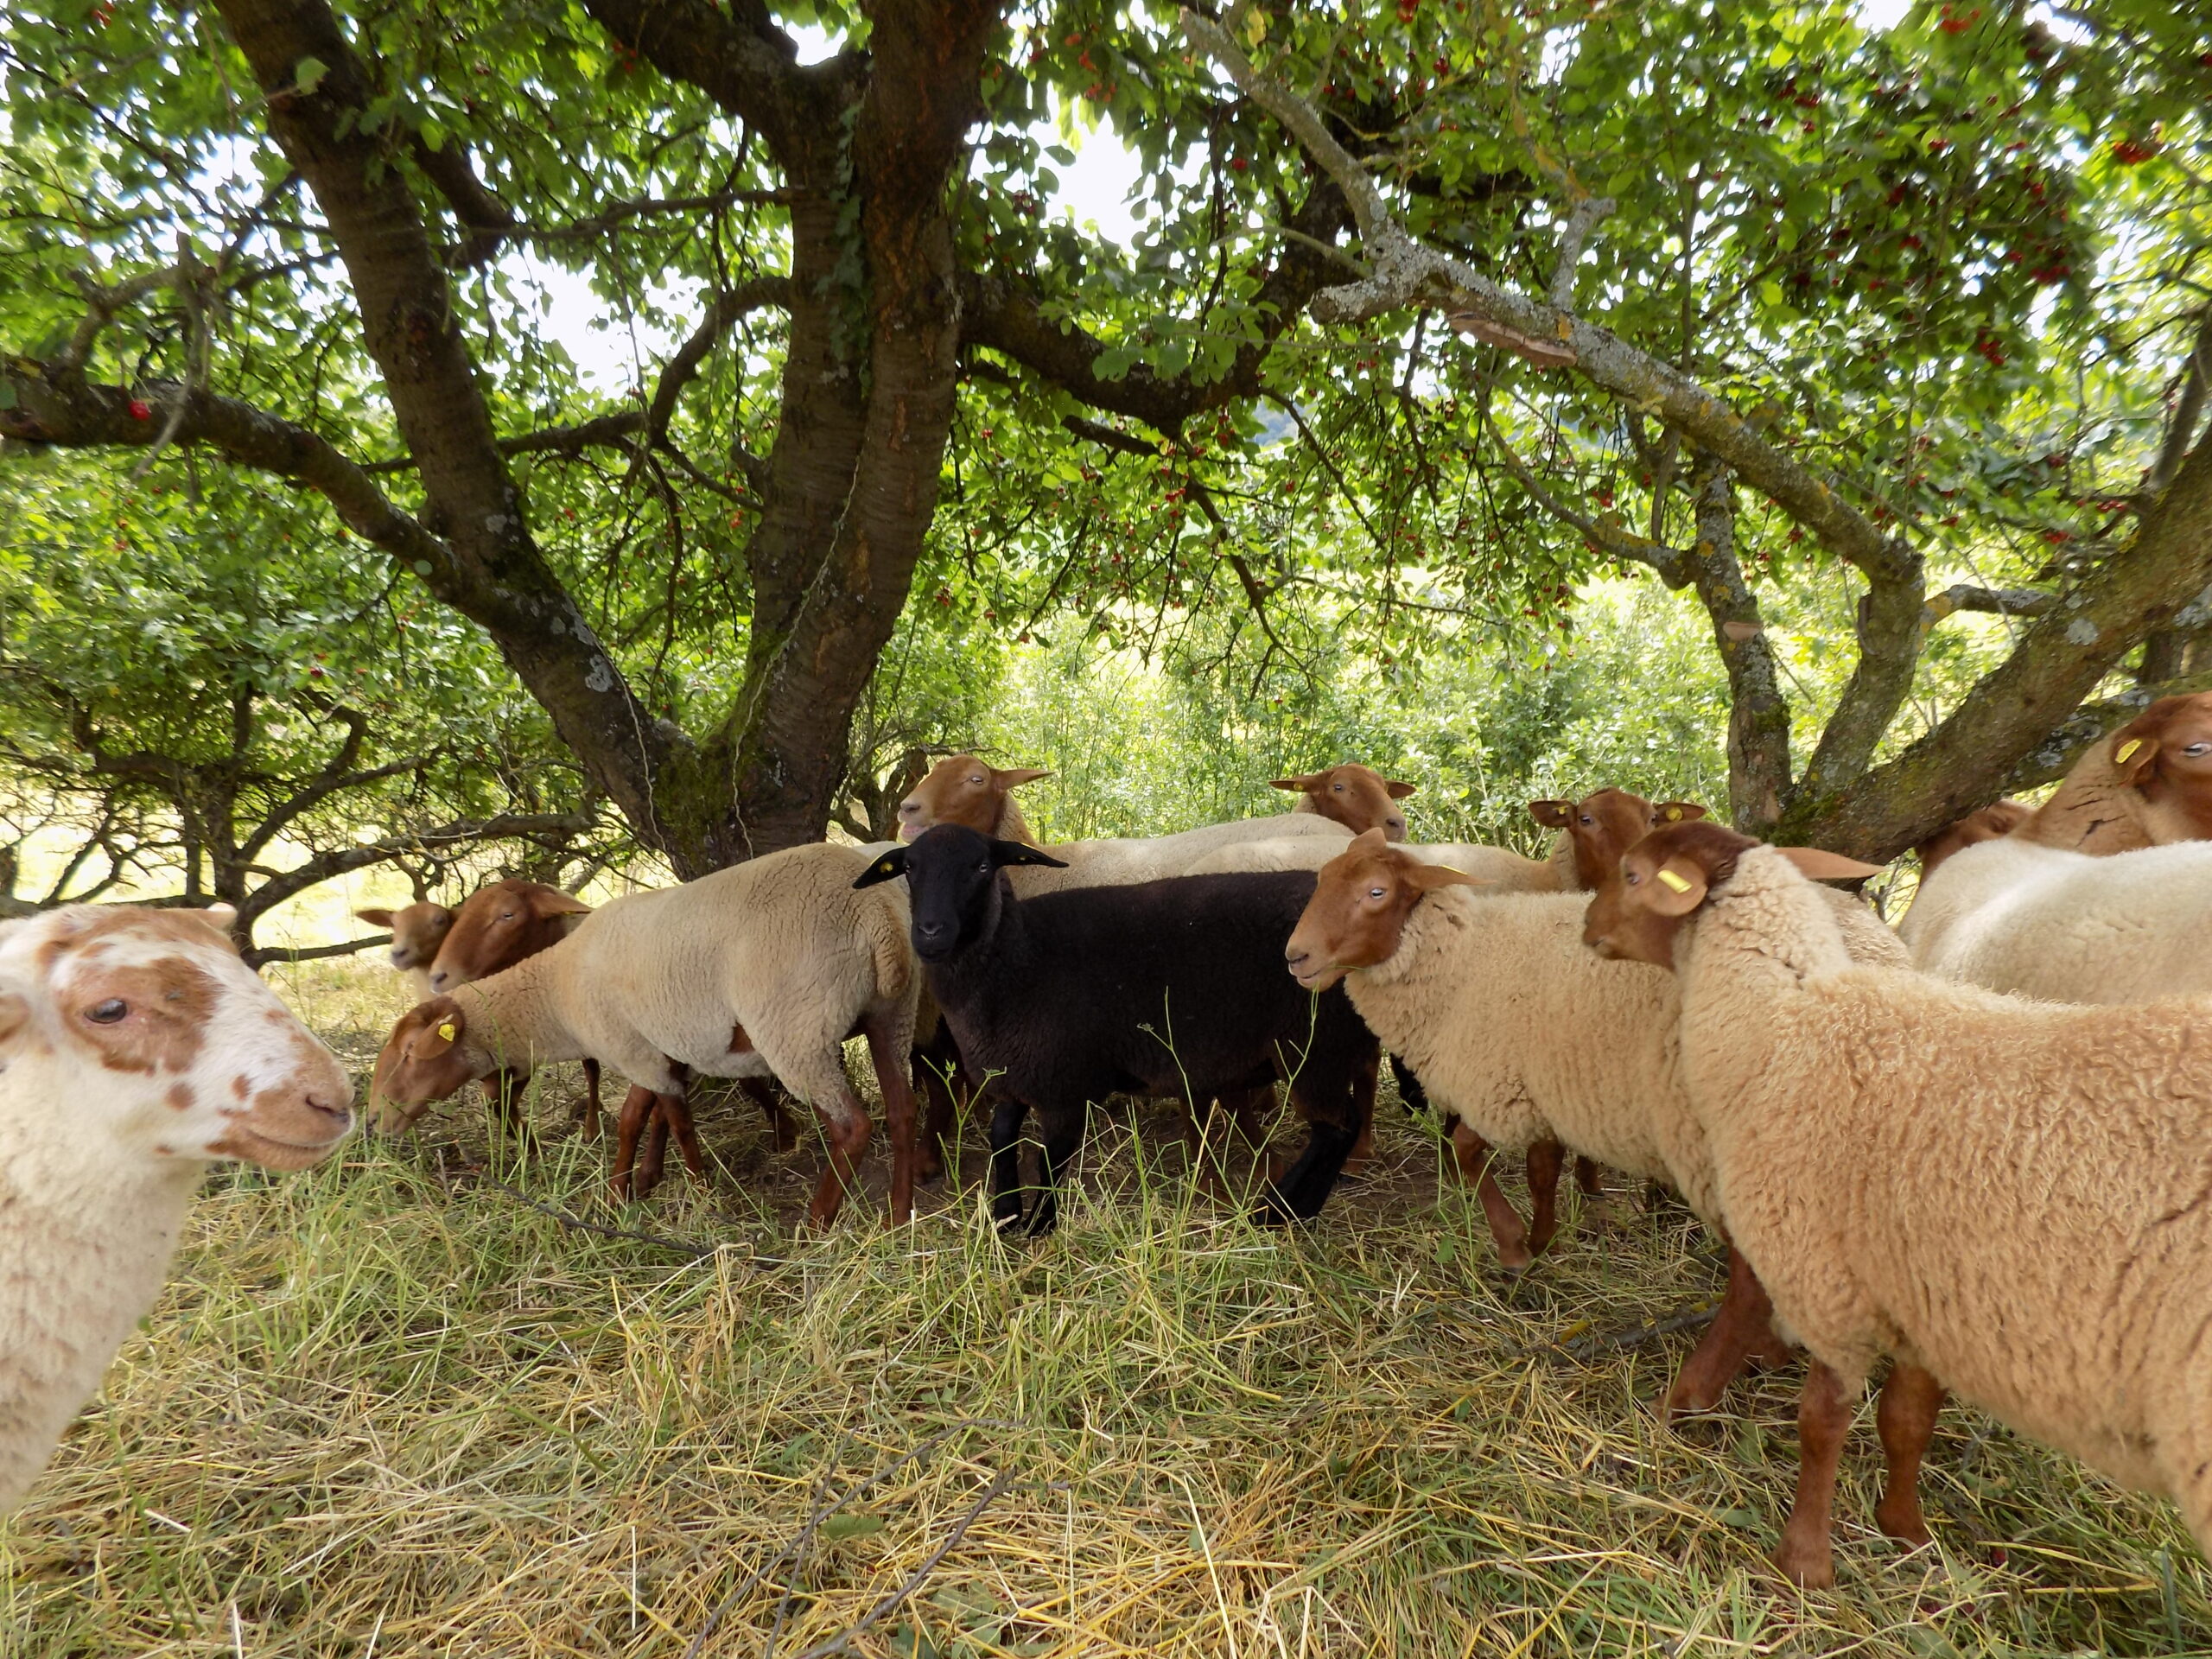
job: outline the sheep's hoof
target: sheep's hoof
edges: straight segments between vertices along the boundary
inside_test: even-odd
[[[1878,1525],[1885,1535],[1916,1549],[1933,1543],[1932,1536],[1925,1522],[1924,1516],[1917,1503],[1894,1505],[1885,1499],[1876,1506],[1875,1516]]]
[[[1802,1547],[1786,1536],[1772,1558],[1774,1566],[1789,1580],[1806,1590],[1832,1590],[1835,1580],[1832,1549],[1820,1545]]]

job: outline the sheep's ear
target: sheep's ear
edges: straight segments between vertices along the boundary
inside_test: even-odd
[[[1413,784],[1395,780],[1385,780],[1383,787],[1391,799],[1402,799],[1415,792],[1418,786]]]
[[[1016,787],[1052,775],[1050,769],[1016,768],[1002,770],[992,770],[991,776],[994,785],[1001,791]]]
[[[1362,832],[1352,839],[1349,849],[1379,854],[1389,846],[1385,830],[1378,826]]]
[[[904,844],[895,847],[875,858],[868,869],[851,884],[855,889],[864,888],[895,879],[906,873],[908,862],[908,848]]]
[[[371,907],[354,910],[353,913],[358,918],[380,927],[390,928],[395,926],[395,912],[391,909],[384,907]]]
[[[2113,748],[2113,759],[2115,768],[2123,782],[2130,785],[2139,785],[2155,764],[2160,747],[2159,740],[2154,736],[2129,736],[2120,741]]]
[[[593,906],[573,895],[559,892],[533,895],[532,903],[538,914],[544,916],[592,913]]]
[[[1678,854],[1664,861],[1654,873],[1650,880],[1639,885],[1634,891],[1645,906],[1662,915],[1680,918],[1694,911],[1708,895],[1707,873],[1694,860]]]
[[[1404,874],[1410,884],[1423,893],[1452,886],[1478,887],[1494,885],[1493,880],[1475,876],[1450,866],[1417,861]]]
[[[232,944],[230,931],[238,916],[235,907],[226,903],[219,903],[204,908],[175,910],[170,913],[201,923],[211,930],[226,944]]]
[[[1540,799],[1529,802],[1528,808],[1532,818],[1540,824],[1554,829],[1567,829],[1571,820],[1574,803],[1561,799]]]
[[[1880,874],[1884,867],[1863,862],[1816,849],[1789,847],[1777,849],[1804,875],[1814,880],[1857,880]]]
[[[1271,786],[1281,790],[1300,792],[1309,791],[1320,782],[1325,774],[1316,773],[1271,780]]]
[[[1019,842],[995,838],[990,843],[992,861],[999,868],[1012,866],[1033,866],[1063,868],[1067,867],[1065,861],[1052,857],[1035,848]]]
[[[1654,804],[1653,812],[1655,823],[1671,823],[1700,820],[1707,817],[1707,810],[1702,805],[1690,802],[1671,801]]]
[[[466,1020],[458,1005],[449,998],[441,998],[423,1006],[427,1016],[413,1050],[417,1058],[428,1058],[441,1054],[455,1044],[466,1028]]]

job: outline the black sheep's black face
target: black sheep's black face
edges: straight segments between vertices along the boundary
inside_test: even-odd
[[[904,874],[908,879],[912,944],[924,962],[942,962],[975,941],[986,927],[999,869],[1020,863],[1064,868],[1064,864],[1024,844],[986,836],[963,826],[942,823],[924,832],[910,843],[882,855],[854,885],[863,887]]]

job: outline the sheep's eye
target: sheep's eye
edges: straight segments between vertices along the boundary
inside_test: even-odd
[[[1332,785],[1332,792],[1343,792],[1344,786],[1340,783],[1336,783]]]
[[[2201,757],[2209,752],[2212,752],[2212,743],[2201,741],[2187,746],[2183,752],[2186,756]]]
[[[1369,889],[1369,895],[1370,899],[1380,899],[1385,897],[1385,891],[1382,887],[1376,887]]]
[[[978,873],[988,875],[991,874],[993,868],[988,860],[978,865]]]
[[[121,999],[109,999],[87,1009],[84,1017],[94,1023],[110,1025],[119,1022],[127,1015],[129,1009],[127,1002]]]
[[[1593,824],[1594,821],[1591,815],[1580,815],[1580,821],[1586,826]]]

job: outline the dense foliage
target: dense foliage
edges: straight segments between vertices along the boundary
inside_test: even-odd
[[[180,685],[276,684],[326,631],[346,687],[396,710],[390,750],[500,757],[438,786],[438,812],[569,810],[578,793],[519,783],[572,766],[681,870],[822,829],[872,830],[926,751],[982,741],[1080,745],[1121,792],[1063,807],[1071,829],[1251,802],[1274,769],[1356,753],[1433,779],[1430,799],[1600,782],[1663,731],[1666,776],[1728,800],[1740,822],[1887,854],[1923,822],[2063,760],[2047,738],[2082,696],[2191,682],[2203,512],[2212,24],[2187,8],[1920,5],[1883,31],[1838,4],[1266,6],[1229,19],[1241,50],[1319,115],[1413,237],[1560,324],[1602,322],[1635,376],[1666,372],[1719,400],[1705,426],[1599,363],[1431,292],[1355,315],[1316,300],[1378,266],[1343,182],[1162,5],[556,5],[353,8],[245,0],[159,12],[49,0],[4,8],[0,220],[0,429],[12,436],[10,567],[67,643],[19,634],[15,683],[110,684],[70,658],[144,632],[162,595],[254,620],[237,661],[170,670],[188,652],[131,652],[178,744],[221,702]],[[534,277],[555,265],[586,276],[615,334],[641,341],[635,387],[608,394],[579,374],[549,326]],[[1120,141],[1140,158],[1141,231],[1127,248],[1080,228],[1058,197],[1074,143]],[[1096,700],[1135,664],[1213,784],[1124,810],[1139,778],[1185,765],[1166,731],[1133,735]],[[59,580],[38,549],[97,543],[116,518],[177,537]],[[73,718],[51,696],[13,747],[44,765]],[[370,208],[423,250],[412,265],[364,244]],[[330,719],[286,690],[296,741],[328,744]],[[1013,712],[1061,675],[1052,732]],[[1630,595],[1656,572],[1703,606]],[[54,444],[89,452],[73,467],[21,464]],[[1500,834],[1510,815],[1483,804],[1461,826]]]

